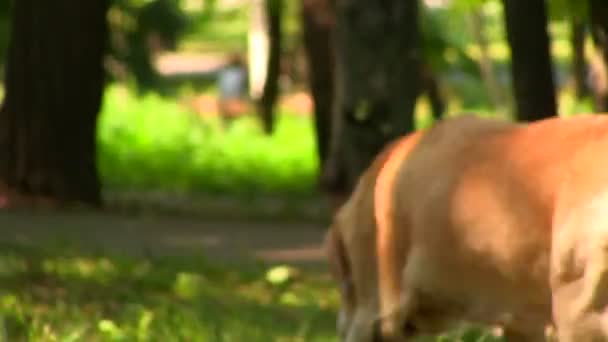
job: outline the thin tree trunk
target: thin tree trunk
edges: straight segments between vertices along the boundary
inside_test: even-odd
[[[301,17],[302,21],[303,37],[308,64],[307,68],[310,88],[314,106],[314,111],[317,152],[321,174],[325,168],[325,163],[328,155],[331,132],[333,93],[333,74],[334,58],[332,42],[332,32],[335,20],[333,10],[330,6],[329,0],[302,0]]]
[[[336,10],[335,45],[336,50],[334,115],[336,120],[333,126],[332,144],[325,177],[331,191],[349,195],[362,172],[366,169],[378,152],[390,141],[414,129],[413,112],[419,84],[419,53],[418,2],[397,0],[376,1],[358,0],[336,0]],[[330,187],[336,184],[342,185]]]
[[[421,90],[426,91],[431,107],[432,115],[435,120],[439,120],[443,117],[445,110],[445,104],[441,94],[439,83],[437,76],[432,70],[428,63],[422,63],[421,70],[421,80],[422,78]]]
[[[571,19],[571,44],[573,53],[572,58],[572,71],[575,83],[575,91],[577,99],[581,99],[589,95],[589,91],[586,80],[587,71],[585,57],[585,34],[586,32],[584,23],[576,19]]]
[[[15,2],[12,33],[7,65],[6,86],[6,95],[0,114],[0,192],[6,197],[16,198],[21,196],[44,197],[63,202],[81,202],[97,205],[101,204],[100,185],[96,164],[96,125],[103,91],[104,75],[102,64],[107,32],[106,15],[108,4],[107,0],[68,0],[46,1],[20,0]]]
[[[262,122],[265,133],[269,134],[273,133],[275,120],[274,109],[278,97],[279,91],[278,84],[280,73],[281,42],[282,38],[281,20],[283,9],[283,0],[265,0],[265,6],[269,43],[269,53],[267,61],[266,74],[264,85],[261,96],[257,101],[257,110]]]
[[[525,121],[533,121],[557,115],[557,111],[550,53],[550,42],[547,30],[547,16],[544,0],[503,0],[505,11],[505,17],[507,36],[511,51],[511,67],[516,107],[517,119]]]
[[[590,12],[593,43],[599,51],[603,64],[601,67],[595,69],[599,74],[594,76],[597,78],[594,86],[595,110],[603,112],[608,111],[608,25],[608,3],[604,0],[590,0]]]
[[[480,57],[478,63],[481,75],[493,105],[496,108],[502,107],[505,103],[504,97],[500,86],[495,76],[493,64],[491,57],[489,53],[488,43],[483,31],[484,27],[483,15],[480,10],[477,9],[472,11],[471,16],[472,31],[474,39],[480,50]]]

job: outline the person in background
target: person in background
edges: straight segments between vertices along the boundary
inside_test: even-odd
[[[225,128],[229,127],[232,121],[247,110],[247,71],[244,62],[239,54],[233,54],[229,59],[228,63],[219,71],[218,78],[219,97],[218,104],[219,113]]]

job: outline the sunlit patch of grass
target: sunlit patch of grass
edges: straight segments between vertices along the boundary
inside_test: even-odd
[[[227,131],[222,130],[216,118],[207,119],[201,118],[175,102],[150,94],[140,98],[136,97],[125,88],[114,86],[107,89],[98,132],[98,140],[100,148],[99,164],[104,184],[109,188],[132,189],[150,189],[180,192],[228,193],[233,194],[263,194],[310,195],[315,188],[317,165],[314,143],[313,124],[309,118],[283,114],[279,115],[276,132],[273,136],[266,136],[262,134],[257,120],[252,116],[237,119]]]
[[[261,265],[257,266],[219,267],[198,256],[174,258],[135,258],[87,253],[72,249],[39,251],[3,246],[3,252],[0,256],[0,318],[0,332],[11,341],[25,340],[46,341],[318,341],[335,341],[334,319],[338,295],[327,275],[298,269],[288,281],[274,283],[267,279],[269,269]]]

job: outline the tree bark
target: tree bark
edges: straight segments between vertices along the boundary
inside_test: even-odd
[[[511,50],[511,68],[516,106],[517,119],[525,121],[533,121],[557,115],[557,111],[550,53],[549,36],[547,30],[547,16],[544,0],[503,0],[504,6],[507,37]]]
[[[335,46],[336,50],[334,119],[332,146],[326,170],[326,184],[330,192],[348,195],[352,190],[361,174],[368,166],[379,151],[390,141],[414,129],[413,113],[420,80],[419,75],[419,46],[418,1],[387,0],[383,1],[351,0],[336,0]]]
[[[570,39],[573,53],[572,56],[572,72],[575,84],[575,91],[577,99],[581,99],[589,95],[589,91],[586,80],[587,71],[585,57],[585,25],[582,21],[575,19],[571,19],[571,35]]]
[[[96,165],[96,124],[103,91],[104,75],[102,64],[107,34],[106,15],[108,4],[107,0],[63,0],[51,1],[19,0],[14,3],[14,18],[8,56],[6,82],[6,96],[0,112],[0,195],[4,200],[23,196],[48,198],[61,202],[79,202],[96,205],[101,205],[100,182]]]
[[[591,21],[592,36],[594,44],[599,51],[599,53],[603,62],[603,66],[595,69],[602,75],[596,75],[597,79],[594,86],[595,110],[598,111],[604,112],[608,110],[608,28],[608,3],[604,0],[590,0],[589,5]]]
[[[301,17],[302,22],[303,38],[308,64],[307,68],[310,89],[314,106],[314,112],[317,152],[321,175],[325,167],[325,163],[328,156],[331,133],[333,93],[333,77],[334,57],[332,41],[332,32],[335,20],[333,11],[328,0],[302,0]]]
[[[261,95],[257,102],[257,110],[262,122],[265,133],[270,134],[274,131],[274,124],[275,120],[274,109],[279,93],[279,87],[280,65],[282,32],[281,21],[283,9],[283,0],[265,0],[265,8],[268,32],[269,44],[269,53],[267,61],[266,74],[265,80]]]

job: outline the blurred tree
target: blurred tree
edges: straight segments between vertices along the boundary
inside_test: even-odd
[[[557,110],[550,52],[550,41],[547,29],[547,16],[544,0],[503,0],[505,15],[505,21],[508,41],[511,49],[511,66],[517,118],[526,121],[533,121],[557,115]]]
[[[335,20],[333,9],[329,0],[302,0],[301,17],[304,43],[308,62],[308,74],[310,89],[314,105],[314,111],[317,151],[321,173],[322,175],[328,154],[331,133],[333,92],[333,81],[334,57],[332,41],[332,32]]]
[[[549,3],[550,17],[551,20],[565,21],[570,25],[570,42],[572,51],[571,66],[571,71],[575,86],[575,94],[578,99],[582,99],[590,95],[589,83],[587,82],[590,69],[588,68],[585,53],[585,41],[589,19],[588,10],[588,1],[572,0],[554,0]]]
[[[436,120],[442,119],[445,109],[445,105],[444,100],[441,94],[439,81],[438,77],[435,73],[431,68],[429,64],[424,62],[420,64],[420,85],[419,89],[421,93],[425,92],[428,97],[431,107],[432,116]]]
[[[107,31],[106,14],[108,7],[108,0],[68,0],[46,1],[20,0],[15,2],[7,65],[6,86],[6,96],[0,111],[0,186],[10,195],[42,196],[62,201],[75,201],[97,205],[101,204],[100,185],[96,164],[96,143],[95,138],[97,117],[100,107],[104,82],[102,61],[105,49]]]
[[[133,77],[137,85],[138,90],[142,92],[153,89],[160,90],[159,76],[153,64],[154,55],[164,49],[175,49],[180,36],[188,29],[188,22],[186,16],[179,6],[180,0],[161,0],[145,1],[123,0],[112,0],[112,5],[109,12],[110,34],[110,71],[110,76],[124,81],[128,75]]]
[[[274,122],[275,120],[274,109],[279,93],[278,81],[279,81],[281,63],[281,50],[282,30],[281,25],[283,9],[283,0],[264,0],[266,25],[269,47],[264,85],[260,97],[256,101],[256,106],[257,112],[261,119],[264,130],[267,134],[271,134],[274,129]]]
[[[349,0],[336,0],[335,50],[336,54],[334,119],[332,144],[324,178],[326,189],[332,194],[347,195],[352,190],[359,176],[386,143],[414,129],[413,113],[419,84],[419,62],[420,56],[418,18],[418,1],[387,0],[383,1]]]
[[[1,69],[5,61],[9,35],[10,21],[10,17],[9,15],[11,11],[12,1],[4,1],[0,3],[0,67]],[[2,74],[5,70],[0,70],[0,79]]]
[[[505,97],[499,84],[495,76],[493,62],[489,52],[489,45],[484,32],[485,27],[483,14],[479,7],[471,9],[470,13],[471,25],[471,29],[474,39],[478,46],[480,51],[479,62],[478,62],[481,74],[489,96],[490,97],[495,108],[501,107],[505,105]]]
[[[603,74],[597,76],[603,80],[594,87],[596,107],[595,110],[603,112],[608,110],[608,2],[605,0],[590,0],[589,5],[591,21],[591,31],[594,44],[599,51],[603,60],[603,67],[598,70]]]
[[[572,71],[575,83],[575,91],[577,99],[581,99],[589,95],[589,91],[586,80],[587,72],[585,57],[585,39],[586,31],[585,24],[581,21],[574,18],[570,20],[571,32],[570,41],[572,48]]]

